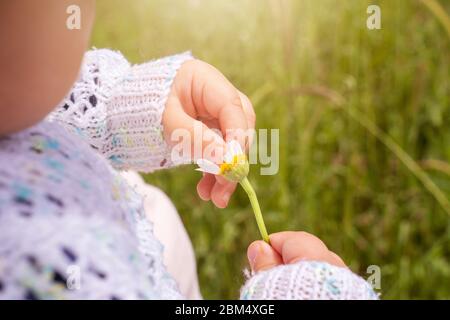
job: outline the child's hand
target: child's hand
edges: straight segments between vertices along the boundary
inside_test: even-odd
[[[201,141],[202,151],[210,144],[212,136],[216,136],[217,147],[223,150],[225,146],[224,140],[213,133],[210,129],[219,129],[226,141],[237,138],[244,150],[248,148],[249,142],[243,137],[238,137],[228,134],[231,130],[241,130],[254,129],[255,123],[255,114],[251,103],[247,97],[239,91],[216,69],[207,63],[197,60],[191,60],[184,63],[179,70],[172,86],[163,116],[163,124],[166,141],[173,143],[170,138],[175,129],[187,129],[190,134],[192,145]],[[198,184],[197,189],[200,198],[207,201],[211,199],[216,206],[222,208],[226,207],[230,198],[236,187],[236,183],[229,182],[221,177],[205,174]],[[202,125],[202,136],[197,137],[194,130],[195,125]]]
[[[304,232],[285,231],[276,233],[270,235],[270,245],[261,240],[255,241],[248,247],[247,254],[252,270],[256,272],[264,270],[283,264],[291,264],[303,260],[310,260],[326,262],[330,264],[342,267],[346,266],[342,259],[332,251],[329,251],[325,244],[318,238],[308,233]]]

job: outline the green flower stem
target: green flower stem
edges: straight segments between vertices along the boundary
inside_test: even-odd
[[[251,205],[253,209],[257,224],[261,235],[264,241],[270,244],[269,237],[266,229],[261,211],[257,197],[255,192],[247,177],[246,177],[240,181],[240,183],[243,188],[246,192],[250,200]]]

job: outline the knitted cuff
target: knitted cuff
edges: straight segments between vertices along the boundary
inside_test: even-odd
[[[280,266],[264,271],[258,272],[245,283],[241,290],[241,299],[246,300],[259,300],[263,299],[272,300],[341,300],[345,299],[354,300],[369,300],[378,299],[378,297],[366,281],[353,273],[349,269],[333,266],[324,262],[302,261],[294,264]]]
[[[179,68],[184,62],[193,58],[189,52],[167,57],[142,64],[131,66],[120,53],[105,49],[88,51],[85,56],[80,76],[71,91],[58,108],[51,114],[50,119],[58,121],[87,140],[92,146],[106,157],[116,169],[131,169],[146,172],[175,165],[170,161],[170,149],[164,141],[162,133],[162,116],[172,83]]]
[[[129,168],[146,172],[161,168],[167,168],[173,166],[170,155],[170,149],[164,140],[163,133],[162,116],[171,87],[173,81],[180,66],[186,61],[192,59],[192,55],[187,52],[146,63],[133,66],[121,84],[119,96],[111,101],[112,108],[120,111],[120,121],[115,129],[114,144],[111,144],[113,158],[108,157],[116,163],[116,167]]]

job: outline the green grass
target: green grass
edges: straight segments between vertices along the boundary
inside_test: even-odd
[[[269,232],[284,230],[306,230],[322,238],[332,250],[340,254],[353,270],[364,276],[368,265],[380,265],[383,298],[450,298],[450,210],[448,206],[450,194],[450,39],[445,14],[450,12],[450,3],[441,0],[445,11],[435,8],[436,1],[391,0],[379,1],[288,0],[280,1],[239,0],[227,1],[183,0],[121,1],[102,0],[98,2],[97,20],[92,45],[120,49],[133,63],[190,49],[195,56],[216,66],[254,102],[258,128],[280,128],[280,170],[276,176],[260,176],[258,165],[252,166],[250,176],[258,194]],[[236,193],[227,209],[219,210],[197,198],[195,187],[199,176],[192,165],[145,176],[147,181],[160,187],[173,199],[191,236],[196,252],[202,292],[206,298],[236,298],[243,279],[242,270],[246,263],[245,251],[248,244],[259,236],[249,202],[242,189]],[[378,3],[382,10],[382,31],[369,31],[366,27],[367,5]]]

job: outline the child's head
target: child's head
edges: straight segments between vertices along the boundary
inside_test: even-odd
[[[87,47],[94,14],[95,0],[43,0],[39,1],[29,0],[1,0],[0,5],[0,42],[2,46],[0,50],[0,136],[15,131],[19,131],[40,121],[60,102],[71,87],[77,76],[83,55]],[[72,30],[67,27],[66,22],[70,15],[66,9],[73,4],[80,7],[81,28]]]

